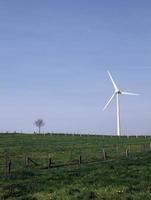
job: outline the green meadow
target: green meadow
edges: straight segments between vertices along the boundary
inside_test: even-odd
[[[128,200],[142,200],[151,199],[151,137],[146,137],[142,136],[136,137],[122,137],[100,136],[82,136],[46,134],[47,135],[11,134],[0,134],[0,200],[51,200],[71,200],[82,199],[86,200],[93,199],[111,200],[115,199]],[[11,161],[10,172],[8,165]],[[27,158],[31,159],[27,163]]]

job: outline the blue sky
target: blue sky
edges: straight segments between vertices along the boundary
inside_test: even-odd
[[[150,1],[129,0],[123,1],[118,0],[114,1],[97,0],[93,1],[87,0],[63,0],[50,1],[30,0],[23,1],[17,0],[2,0],[0,3],[0,97],[0,131],[7,131],[22,130],[28,132],[36,130],[32,123],[38,118],[43,118],[46,124],[44,128],[45,131],[68,132],[99,133],[116,133],[116,119],[115,100],[105,112],[101,112],[104,105],[113,92],[113,88],[105,70],[109,69],[121,89],[128,91],[141,93],[140,97],[121,97],[122,134],[151,134],[151,108],[150,104],[151,94],[151,81],[150,77],[151,73],[151,5]]]

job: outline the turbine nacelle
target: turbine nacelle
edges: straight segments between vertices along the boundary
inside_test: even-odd
[[[123,93],[119,90],[119,91],[114,92],[117,94],[121,94]]]

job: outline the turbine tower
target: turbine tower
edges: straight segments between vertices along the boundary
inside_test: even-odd
[[[110,79],[113,85],[115,90],[113,94],[103,109],[103,111],[107,109],[106,108],[110,105],[111,101],[115,98],[113,97],[116,97],[117,105],[117,135],[120,136],[121,136],[121,131],[120,116],[120,105],[119,96],[122,95],[127,95],[138,96],[139,94],[127,92],[124,92],[120,91],[112,77],[110,72],[108,71],[107,70]]]

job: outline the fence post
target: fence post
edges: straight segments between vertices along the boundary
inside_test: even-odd
[[[8,161],[6,157],[5,166],[5,173],[7,177],[8,172],[8,168],[7,170],[8,166]]]
[[[26,157],[25,159],[25,163],[26,167],[29,167],[29,157]]]
[[[126,159],[129,155],[129,152],[127,148],[126,151]]]
[[[103,151],[103,159],[106,160],[107,158],[107,154],[104,148]]]
[[[9,160],[8,165],[8,174],[10,177],[11,173],[11,163],[12,165],[11,160]]]
[[[48,169],[51,168],[52,164],[52,158],[50,153],[48,156]]]
[[[83,163],[82,162],[82,156],[80,154],[79,159],[79,164]]]

